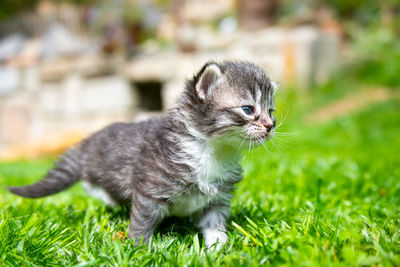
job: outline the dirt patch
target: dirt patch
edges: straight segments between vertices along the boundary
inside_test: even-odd
[[[23,143],[16,145],[12,145],[0,150],[0,160],[15,160],[23,158],[36,158],[42,156],[58,155],[62,153],[67,149],[80,141],[87,136],[87,133],[76,131],[68,131],[54,134],[50,134],[43,137],[41,141],[33,143]]]
[[[366,107],[371,104],[386,101],[394,96],[393,91],[385,88],[376,88],[378,89],[365,90],[349,95],[344,98],[322,107],[315,112],[311,114],[307,117],[307,122],[312,123],[319,123],[331,120],[338,117],[360,110]]]

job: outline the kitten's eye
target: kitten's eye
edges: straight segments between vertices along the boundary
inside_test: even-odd
[[[247,115],[249,115],[253,114],[254,110],[255,109],[251,106],[243,106],[242,108],[243,112]]]

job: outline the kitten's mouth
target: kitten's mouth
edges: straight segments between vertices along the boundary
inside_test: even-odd
[[[261,145],[274,137],[275,131],[273,128],[272,130],[268,132],[266,131],[249,133],[247,132],[242,133],[242,138],[253,144],[257,145]]]
[[[261,144],[273,138],[274,134],[274,131],[269,132],[256,135],[251,136],[250,139],[250,140]]]

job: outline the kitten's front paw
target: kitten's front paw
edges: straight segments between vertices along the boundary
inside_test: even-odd
[[[212,248],[215,244],[215,248],[218,250],[220,250],[223,245],[227,242],[228,238],[228,236],[223,231],[216,229],[206,229],[204,232],[205,240],[205,244],[207,247],[208,248]]]

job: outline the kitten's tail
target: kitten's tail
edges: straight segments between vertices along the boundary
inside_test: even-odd
[[[80,179],[80,169],[79,150],[75,149],[71,149],[64,154],[60,160],[56,163],[54,168],[50,170],[44,178],[36,183],[27,186],[15,187],[8,187],[8,190],[15,194],[25,197],[30,198],[38,198],[54,194],[66,189],[70,187]]]

